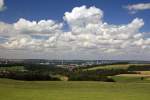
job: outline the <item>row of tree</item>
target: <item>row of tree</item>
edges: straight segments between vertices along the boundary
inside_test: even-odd
[[[73,81],[101,81],[114,82],[114,80],[107,76],[111,76],[120,74],[131,73],[136,73],[133,71],[144,70],[150,70],[150,66],[148,64],[147,66],[143,65],[139,66],[135,65],[130,66],[128,69],[106,69],[90,70],[86,70],[88,71],[81,69],[83,68],[76,68],[71,71],[67,69],[63,68],[57,67],[54,65],[45,65],[31,64],[22,65],[24,66],[23,68],[25,69],[21,70],[2,70],[0,72],[0,77],[3,78],[8,78],[20,80],[49,80],[56,81],[61,80],[60,77],[53,77],[57,75],[59,76],[63,76],[68,77],[68,80]],[[12,65],[9,67],[13,67]],[[7,67],[9,66],[4,66]]]

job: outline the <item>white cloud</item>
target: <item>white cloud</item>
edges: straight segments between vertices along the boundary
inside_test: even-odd
[[[142,19],[136,18],[130,23],[126,25],[110,25],[105,22],[103,22],[103,12],[99,9],[95,7],[92,7],[88,8],[85,6],[81,6],[83,7],[76,7],[70,12],[66,12],[64,18],[67,22],[71,29],[72,35],[74,36],[75,40],[73,41],[76,46],[77,49],[77,47],[82,48],[90,48],[101,50],[104,52],[108,52],[106,51],[112,52],[118,50],[116,51],[124,52],[120,50],[123,48],[126,49],[126,48],[131,47],[136,44],[132,44],[133,41],[137,41],[137,39],[142,38],[141,33],[139,33],[139,29],[144,25],[144,23]],[[94,23],[93,21],[94,19]]]
[[[3,23],[5,22],[0,22],[0,36],[8,36],[9,35],[10,36],[11,35],[10,30],[11,30],[12,32],[13,28],[11,24]]]
[[[0,23],[0,36],[8,36],[7,41],[4,42],[0,44],[0,48],[1,47],[8,49],[14,49],[18,50],[22,49],[27,50],[34,50],[38,51],[49,52],[52,56],[55,52],[58,56],[60,52],[61,55],[65,55],[69,53],[75,57],[81,55],[89,57],[94,56],[92,57],[99,55],[99,54],[112,56],[117,55],[128,55],[135,54],[140,55],[139,51],[140,52],[149,54],[150,48],[150,38],[145,38],[143,34],[139,31],[142,26],[144,25],[144,21],[140,18],[136,18],[132,21],[127,24],[117,25],[111,25],[106,22],[103,21],[103,11],[98,8],[94,7],[90,7],[82,6],[80,7],[75,7],[71,12],[67,12],[65,13],[63,18],[68,24],[70,28],[68,31],[64,32],[62,23],[56,23],[55,21],[51,20],[42,20],[38,22],[36,21],[30,21],[22,18],[18,21],[12,24],[8,24],[3,22]],[[34,37],[32,36],[39,36],[40,38]],[[46,36],[46,38],[42,38],[40,37]]]
[[[4,4],[4,0],[0,0],[0,11],[3,11],[5,8]]]
[[[4,38],[5,36],[7,40],[5,43],[1,44],[1,47],[3,47],[7,49],[24,49],[39,50],[43,50],[47,48],[54,48],[57,41],[57,39],[62,32],[61,27],[62,29],[62,23],[56,23],[55,21],[51,20],[42,20],[38,22],[34,21],[30,21],[22,18],[20,18],[17,22],[12,24],[8,24],[3,22],[0,22],[0,37]],[[39,37],[36,37],[37,36]]]
[[[138,3],[140,4],[135,4],[126,6],[125,8],[126,8],[133,14],[137,12],[138,11],[146,10],[150,9],[150,3]]]
[[[57,24],[55,21],[51,20],[42,20],[38,22],[34,21],[29,21],[25,19],[21,18],[20,18],[18,22],[17,20],[17,22],[13,24],[15,30],[19,31],[20,33],[35,34],[35,35],[38,34],[43,34],[41,35],[46,34],[50,34],[54,33],[58,31],[62,28],[63,24],[61,23]]]
[[[90,24],[92,24],[92,26],[96,24],[96,25],[100,23],[103,23],[101,22],[100,22],[103,16],[103,14],[102,10],[99,9],[93,6],[89,8],[88,8],[85,6],[80,6],[82,7],[77,7],[73,8],[72,12],[66,12],[64,18],[65,22],[66,20],[68,24],[73,31],[76,30],[76,31],[79,30],[79,32],[82,28],[86,27],[90,27]]]

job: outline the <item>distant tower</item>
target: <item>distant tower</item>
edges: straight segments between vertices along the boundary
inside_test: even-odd
[[[103,64],[103,61],[101,57],[100,62],[100,64]]]
[[[98,65],[99,64],[99,60],[97,60],[96,64]]]
[[[8,64],[8,60],[5,60],[5,64]]]
[[[64,63],[62,59],[61,63],[63,66]]]

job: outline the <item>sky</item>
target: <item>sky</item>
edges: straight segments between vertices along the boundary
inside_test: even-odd
[[[31,58],[36,59],[68,59],[66,60],[75,59],[102,59],[115,60],[113,59],[122,60],[150,60],[150,0],[0,0],[0,56],[5,58],[18,59],[27,59]]]

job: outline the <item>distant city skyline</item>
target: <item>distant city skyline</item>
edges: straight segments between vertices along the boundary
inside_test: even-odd
[[[73,59],[95,59],[122,60],[150,60],[150,0],[114,0],[110,1],[104,0],[0,0],[0,57],[8,58],[13,59]]]

